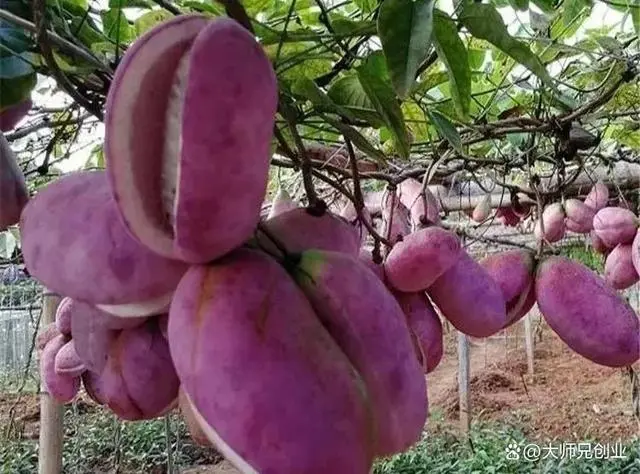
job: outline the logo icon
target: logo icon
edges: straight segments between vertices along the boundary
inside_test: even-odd
[[[506,459],[511,460],[519,460],[520,458],[520,453],[521,449],[519,445],[514,442],[508,444],[508,445],[505,449],[506,455]]]

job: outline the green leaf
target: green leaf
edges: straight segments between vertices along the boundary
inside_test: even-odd
[[[355,119],[348,110],[333,102],[329,96],[310,79],[305,77],[297,80],[293,83],[292,90],[294,93],[302,96],[309,100],[319,109],[338,114],[352,121]]]
[[[25,53],[19,56],[0,57],[0,78],[6,79],[10,79],[27,75],[32,74],[34,70],[31,64],[32,60],[32,55],[28,53]]]
[[[562,15],[562,22],[564,26],[569,26],[574,19],[579,16],[583,9],[591,7],[593,2],[590,0],[564,0],[562,6],[563,6]]]
[[[437,110],[433,109],[427,110],[427,115],[440,136],[448,141],[457,151],[462,152],[462,145],[461,138],[457,130],[451,121],[444,115]]]
[[[556,4],[556,0],[531,0],[531,2],[537,6],[541,10],[545,13],[551,14],[555,12]]]
[[[14,235],[9,231],[4,232],[0,233],[0,257],[4,259],[10,259],[17,246],[17,241]]]
[[[376,148],[361,134],[356,129],[338,121],[323,115],[324,120],[338,130],[355,145],[354,146],[370,157],[383,164],[386,163],[386,155]]]
[[[102,13],[102,16],[104,28],[104,33],[113,41],[120,44],[127,43],[133,39],[133,33],[124,13],[121,9],[110,9]]]
[[[167,20],[173,16],[170,13],[163,10],[155,10],[146,13],[138,18],[134,23],[133,27],[135,32],[135,36],[138,37],[150,29],[166,20]]]
[[[526,11],[529,9],[529,0],[509,0],[509,3],[515,10]]]
[[[473,36],[487,41],[535,74],[550,87],[556,88],[551,77],[541,61],[529,48],[526,44],[511,37],[500,14],[491,4],[467,3],[459,19]]]
[[[365,92],[356,74],[348,74],[335,81],[329,89],[327,94],[334,103],[347,109],[355,117],[368,123],[375,128],[381,127],[384,123],[375,109],[373,104]]]
[[[433,0],[384,0],[380,8],[378,19],[378,32],[393,86],[399,96],[404,99],[415,81],[419,67],[427,57],[431,40],[433,21]]]
[[[130,8],[137,8],[150,9],[153,4],[148,0],[109,0],[109,5],[108,3],[109,8],[113,9]]]
[[[37,77],[34,71],[33,73],[23,76],[8,78],[0,78],[0,110],[23,101],[29,98],[31,93],[37,82]]]
[[[354,21],[341,15],[334,14],[330,15],[331,25],[336,34],[341,36],[354,35],[352,36],[361,35],[376,35],[376,21]]]
[[[0,57],[13,56],[13,55],[22,53],[28,50],[32,45],[32,41],[27,37],[23,31],[12,27],[4,26],[5,22],[0,22],[0,46]]]
[[[362,65],[357,68],[358,78],[365,92],[389,129],[393,131],[398,146],[398,150],[401,157],[405,158],[409,158],[409,148],[408,135],[400,106],[393,91],[385,65],[385,60],[383,56],[379,51],[370,55]]]
[[[433,24],[433,42],[438,56],[445,66],[448,74],[451,87],[451,95],[457,111],[462,117],[467,117],[471,98],[471,74],[466,47],[458,35],[456,24],[447,14],[439,10],[435,10]]]
[[[487,50],[483,49],[473,48],[468,48],[467,53],[469,66],[471,70],[475,71],[480,69],[484,64],[485,59]]]
[[[363,13],[371,13],[374,11],[378,4],[377,0],[354,0],[354,2]]]
[[[640,34],[640,0],[630,0],[630,11],[633,24],[634,30],[636,34]]]

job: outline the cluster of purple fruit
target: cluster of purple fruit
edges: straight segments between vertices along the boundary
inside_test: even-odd
[[[516,322],[537,302],[549,323],[572,349],[598,363],[611,366],[628,365],[640,359],[640,331],[636,314],[618,294],[584,266],[557,256],[539,262],[527,251],[502,252],[477,262],[465,251],[457,235],[440,227],[436,200],[409,179],[382,200],[384,233],[395,243],[378,266],[364,247],[366,232],[351,207],[318,215],[279,196],[268,219],[259,220],[266,189],[278,95],[277,81],[268,58],[255,38],[233,20],[184,14],[156,26],[131,45],[118,68],[106,104],[105,171],[71,173],[46,186],[26,205],[21,217],[22,248],[28,271],[49,289],[64,296],[53,324],[39,338],[42,378],[49,393],[63,404],[75,398],[81,383],[92,398],[126,421],[160,417],[178,404],[196,439],[214,446],[243,473],[367,474],[376,458],[404,451],[419,439],[428,415],[426,377],[442,358],[442,326],[435,308],[462,333],[485,338]]]

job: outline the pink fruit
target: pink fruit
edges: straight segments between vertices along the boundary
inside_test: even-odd
[[[609,191],[606,185],[599,179],[593,186],[584,201],[585,205],[591,208],[596,212],[602,209],[607,206],[609,198]]]
[[[505,226],[509,226],[513,227],[517,225],[521,221],[521,217],[516,213],[512,207],[502,207],[497,209],[495,215],[497,220]]]
[[[360,245],[365,245],[368,234],[368,231],[366,225],[360,221],[354,204],[349,200],[342,208],[340,212],[340,216],[347,220],[350,224],[356,228],[360,237]],[[373,225],[372,217],[365,206],[362,210],[362,215],[365,221],[371,225]]]
[[[386,279],[384,272],[384,267],[382,264],[378,264],[374,262],[372,252],[365,249],[361,249],[359,256],[359,260],[367,266],[377,275],[380,280],[384,282]]]
[[[382,224],[381,235],[393,244],[400,241],[411,232],[411,227],[409,219],[409,211],[402,203],[396,194],[388,191],[384,196],[381,210],[382,214]]]
[[[60,375],[67,375],[73,377],[79,377],[86,369],[85,365],[79,357],[75,349],[73,340],[71,340],[61,347],[56,356],[54,366],[56,373]]]
[[[57,327],[56,323],[50,323],[41,330],[37,336],[35,346],[37,351],[40,352],[44,350],[44,348],[48,342],[57,336],[62,334]]]
[[[31,99],[28,99],[5,108],[0,111],[0,132],[6,132],[15,128],[18,123],[26,116],[33,106]]]
[[[364,193],[363,197],[365,206],[369,212],[373,216],[379,216],[381,213],[383,199],[387,191],[372,191]]]
[[[434,282],[457,262],[461,255],[462,249],[459,238],[453,233],[438,227],[428,227],[417,231],[407,236],[404,240],[393,247],[384,264],[385,271],[389,284],[398,290],[408,293],[422,291],[430,287]]]
[[[16,157],[3,134],[0,132],[0,231],[4,231],[10,226],[18,224],[21,214],[29,199],[29,194],[26,185],[24,176],[22,171],[17,164]]]
[[[479,338],[488,337],[500,331],[509,322],[504,297],[501,289],[488,272],[469,255],[464,250],[454,265],[443,274],[429,287],[427,291],[433,302],[440,310],[443,315],[459,331],[470,336]]]
[[[526,250],[509,250],[490,255],[479,261],[480,264],[500,287],[506,304],[507,316],[508,321],[505,327],[514,323],[528,312],[535,302],[535,298],[532,297],[535,273],[535,261],[533,252]]]
[[[178,405],[182,416],[188,429],[191,439],[201,446],[210,446],[211,444],[206,435],[203,427],[199,423],[198,418],[194,412],[192,404],[182,388],[179,388]]]
[[[586,205],[582,202],[576,199],[566,199],[564,206],[565,213],[567,218],[565,224],[567,229],[573,232],[585,234],[590,232],[593,228],[593,219],[595,215],[595,211],[590,207]]]
[[[60,403],[67,403],[73,400],[79,391],[80,383],[79,377],[75,377],[68,375],[57,373],[55,369],[55,362],[57,354],[67,342],[66,338],[62,335],[58,335],[49,341],[45,346],[42,353],[40,361],[40,373],[43,386],[46,392],[57,401]]]
[[[81,376],[82,382],[86,392],[93,401],[100,405],[105,405],[106,401],[101,379],[99,375],[93,372],[89,371],[85,371]]]
[[[271,63],[256,38],[233,19],[188,15],[181,15],[161,23],[145,33],[128,49],[117,69],[107,97],[105,120],[105,153],[111,185],[126,226],[136,238],[158,254],[192,263],[208,262],[225,254],[249,239],[259,221],[262,202],[266,190],[271,153],[270,149],[278,98],[277,82]]]
[[[266,219],[270,219],[278,215],[298,207],[296,203],[292,199],[288,192],[283,188],[279,188],[271,204],[271,208],[269,213]]]
[[[409,210],[412,227],[415,230],[428,225],[436,225],[440,223],[439,209],[439,205],[436,198],[429,188],[426,188],[424,193],[422,192],[423,184],[414,178],[408,178],[400,183],[397,188],[397,194],[402,204]]]
[[[74,305],[71,305],[72,299],[65,296],[60,302],[56,311],[55,317],[55,321],[56,327],[61,334],[67,335],[71,335],[71,313],[70,308]]]
[[[425,293],[408,293],[394,292],[396,299],[400,305],[407,320],[408,325],[414,340],[418,359],[421,363],[425,374],[432,372],[441,361],[443,354],[443,334],[442,325],[440,319]]]
[[[565,219],[566,215],[563,207],[561,203],[553,203],[544,208],[541,219],[537,220],[534,230],[534,234],[537,240],[545,240],[551,243],[557,242],[563,238],[565,234]]]
[[[619,244],[608,255],[605,262],[604,273],[605,281],[615,289],[622,290],[627,288],[639,281],[639,276],[634,266],[632,256],[632,245],[628,244]]]
[[[371,400],[376,434],[375,455],[383,456],[404,451],[420,438],[428,412],[426,385],[422,369],[417,359],[405,318],[398,303],[379,278],[355,257],[341,253],[311,250],[303,253],[295,273],[295,278],[309,300],[319,318],[362,377]]]
[[[358,255],[360,246],[360,237],[357,230],[352,227],[346,220],[328,211],[321,216],[315,216],[305,208],[297,208],[279,215],[262,223],[266,229],[285,246],[288,252],[300,252],[311,248],[331,250],[348,253],[354,255]],[[270,239],[259,230],[256,234],[256,238],[260,246],[271,252],[277,251]]]
[[[490,216],[491,212],[491,195],[487,193],[483,198],[476,206],[473,211],[471,217],[475,222],[482,222],[486,220]]]
[[[73,172],[53,182],[40,191],[26,206],[21,219],[22,252],[29,272],[52,291],[94,304],[115,305],[133,304],[139,311],[136,316],[155,314],[165,307],[187,266],[183,263],[161,257],[141,245],[128,234],[120,219],[104,171]]]
[[[170,309],[168,332],[171,354],[185,394],[191,405],[195,419],[211,443],[243,473],[344,474],[368,474],[372,465],[369,413],[365,389],[355,370],[318,320],[309,303],[286,272],[275,260],[256,250],[240,249],[208,266],[193,266],[181,281]]]
[[[593,229],[590,234],[591,243],[595,251],[599,253],[607,256],[612,249],[605,244]]]
[[[565,257],[555,256],[546,259],[538,268],[536,280],[536,295],[538,306],[547,323],[573,351],[598,364],[611,367],[625,367],[640,360],[640,326],[636,314],[623,297],[606,284],[604,280],[583,265]]]
[[[632,243],[632,262],[637,273],[640,275],[640,231],[638,231]]]
[[[604,244],[612,248],[619,244],[630,244],[634,239],[638,225],[638,218],[630,210],[617,207],[605,207],[598,211],[595,216],[593,221],[594,231]]]

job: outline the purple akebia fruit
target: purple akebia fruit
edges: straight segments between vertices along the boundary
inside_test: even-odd
[[[71,313],[70,309],[74,306],[70,304],[73,300],[68,297],[64,297],[60,302],[56,310],[55,319],[55,323],[57,328],[60,333],[71,336]]]
[[[353,226],[356,228],[360,237],[360,246],[364,245],[366,242],[368,234],[368,230],[365,224],[360,220],[354,204],[350,200],[340,209],[339,215],[349,222]],[[363,218],[369,225],[373,225],[372,217],[365,206],[362,210],[362,214]]]
[[[592,187],[590,191],[585,198],[584,204],[592,209],[596,212],[606,207],[608,203],[609,199],[609,191],[607,186],[599,179]]]
[[[604,280],[615,289],[620,290],[626,289],[639,281],[639,275],[635,268],[633,261],[633,253],[631,244],[619,244],[610,252],[605,261],[604,272]]]
[[[428,412],[426,384],[422,368],[416,356],[409,329],[401,308],[395,298],[379,278],[355,257],[335,252],[310,250],[302,254],[294,275],[319,318],[362,377],[371,401],[375,426],[375,456],[385,456],[404,451],[420,439]]]
[[[502,225],[507,226],[514,227],[521,222],[521,216],[518,215],[511,206],[508,207],[502,207],[497,209],[495,214],[496,218]]]
[[[443,331],[440,319],[426,294],[422,292],[414,293],[394,292],[393,293],[404,313],[413,339],[418,359],[422,365],[425,374],[431,373],[441,361],[443,354]]]
[[[382,214],[382,222],[381,235],[388,240],[394,245],[401,240],[407,235],[411,233],[411,227],[409,219],[409,211],[402,203],[398,196],[392,192],[387,192],[384,196],[381,210]]]
[[[29,200],[29,195],[23,173],[16,161],[16,157],[3,133],[0,133],[0,231],[4,231],[10,226],[18,224],[20,220],[20,216]]]
[[[636,314],[624,297],[620,295],[595,273],[582,264],[560,256],[554,256],[548,258],[539,265],[535,283],[537,303],[541,313],[554,332],[575,352],[597,364],[612,367],[622,367],[634,364],[640,359],[640,325]]]
[[[444,317],[459,331],[470,336],[480,338],[488,337],[497,333],[509,323],[506,307],[506,303],[501,289],[489,273],[465,251],[463,250],[454,265],[445,272],[428,288],[427,292]]]
[[[632,262],[637,273],[640,275],[640,229],[636,234],[636,235],[632,243]]]
[[[544,208],[542,215],[536,223],[534,230],[534,234],[537,240],[545,240],[551,243],[557,242],[563,238],[566,230],[565,223],[566,214],[561,203],[552,203]]]
[[[535,272],[535,257],[533,252],[524,250],[510,250],[497,253],[487,256],[478,262],[488,273],[500,287],[506,304],[507,320],[505,327],[512,325],[529,312],[535,302],[533,295]]]
[[[54,292],[99,306],[106,311],[125,317],[159,314],[167,307],[174,289],[187,268],[186,264],[157,255],[131,237],[122,223],[104,171],[82,171],[65,175],[45,187],[25,206],[20,225],[23,256],[29,273]],[[59,249],[73,249],[63,252]]]
[[[41,353],[48,342],[57,336],[62,334],[57,327],[56,322],[49,324],[42,329],[37,336],[36,339],[35,347],[38,352]]]
[[[86,367],[76,352],[73,340],[70,340],[59,350],[55,358],[55,362],[54,367],[57,374],[62,375],[67,375],[73,377],[77,377],[82,375],[86,371]]]
[[[350,474],[368,474],[373,460],[370,410],[366,389],[354,368],[318,319],[305,296],[284,269],[272,258],[259,251],[245,248],[239,249],[209,265],[191,267],[178,286],[169,314],[168,336],[172,359],[197,423],[213,445],[243,473]]]
[[[14,129],[19,122],[26,116],[33,106],[32,100],[30,98],[5,108],[0,111],[0,132],[6,132]]]
[[[142,243],[160,255],[193,263],[202,263],[214,260],[246,242],[252,235],[260,219],[260,210],[267,187],[271,142],[278,100],[278,85],[270,60],[256,38],[236,21],[229,18],[210,18],[197,14],[186,14],[167,20],[150,29],[129,47],[118,66],[107,96],[105,119],[105,156],[112,189],[126,227]]]
[[[462,248],[460,240],[454,233],[439,227],[428,227],[412,233],[406,237],[392,248],[384,263],[385,274],[390,285],[396,289],[408,293],[422,291],[430,287],[435,281],[455,264],[462,254]]]
[[[279,215],[272,219],[263,222],[264,228],[285,247],[288,252],[300,252],[311,248],[333,250],[358,255],[360,247],[360,236],[357,230],[344,219],[328,211],[321,216],[317,216],[305,208],[297,208]],[[267,235],[258,230],[255,237],[258,244],[270,253],[277,252],[277,248]]]
[[[365,249],[361,249],[359,256],[359,260],[364,263],[378,276],[381,281],[385,282],[386,278],[384,272],[384,268],[383,264],[378,264],[374,262],[373,255],[371,251]]]
[[[487,193],[482,199],[475,207],[472,212],[471,219],[479,223],[484,221],[490,216],[491,212],[491,195]]]
[[[592,246],[596,252],[603,255],[607,255],[611,252],[612,248],[606,245],[593,229],[590,233],[590,238]]]
[[[63,404],[72,401],[78,393],[80,386],[80,378],[78,377],[57,373],[55,369],[55,363],[57,354],[67,342],[67,338],[61,334],[47,342],[42,352],[40,362],[40,374],[43,386],[46,392],[58,402]]]
[[[189,432],[191,439],[199,445],[204,446],[211,446],[211,443],[205,433],[205,429],[200,425],[198,417],[195,415],[193,407],[188,397],[182,388],[180,386],[178,397],[178,405],[180,412]]]
[[[298,206],[292,199],[288,192],[283,188],[279,187],[277,192],[271,204],[271,208],[267,217],[268,220],[278,215],[293,209],[297,208]]]
[[[593,228],[593,219],[595,215],[595,210],[586,205],[578,199],[567,199],[564,204],[564,208],[566,216],[565,226],[570,231],[583,234],[589,233]]]
[[[99,374],[86,370],[81,376],[82,382],[86,392],[93,401],[100,405],[105,405],[106,401],[105,399],[103,386],[102,381]]]
[[[618,207],[604,207],[595,214],[593,221],[593,230],[606,246],[613,248],[619,244],[630,244],[634,239],[638,228],[639,220],[632,211]]]
[[[404,206],[409,210],[412,229],[415,230],[430,225],[438,225],[440,221],[438,200],[428,187],[423,191],[423,184],[414,178],[408,178],[400,183],[397,187],[397,195]]]

